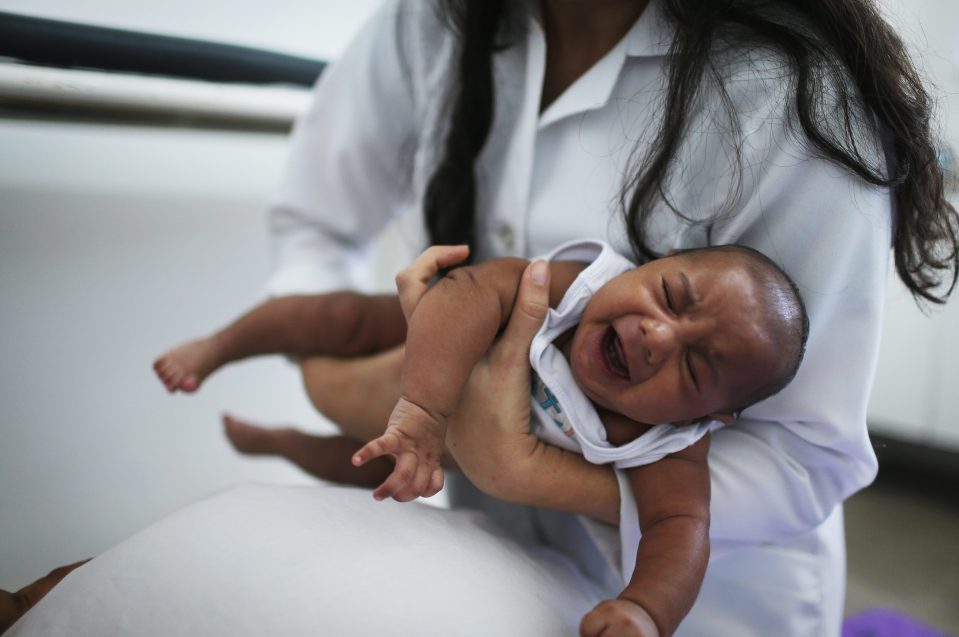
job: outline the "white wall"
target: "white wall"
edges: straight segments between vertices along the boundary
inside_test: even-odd
[[[0,440],[0,587],[9,588],[57,564],[96,553],[177,507],[234,483],[251,480],[300,481],[299,473],[278,463],[245,461],[232,453],[220,431],[217,418],[223,408],[270,422],[296,421],[319,427],[302,395],[294,371],[279,360],[240,366],[215,378],[195,397],[167,396],[149,368],[154,357],[187,336],[203,334],[252,303],[268,270],[263,211],[277,180],[285,149],[284,137],[0,120],[0,336]]]
[[[915,442],[959,451],[959,367],[959,303],[954,298],[946,308],[932,308],[928,315],[922,313],[891,272],[879,368],[869,412],[872,431]],[[937,117],[944,141],[959,149],[959,4],[949,0],[882,0],[888,15],[910,45],[915,60],[932,83],[937,102]],[[959,204],[959,198],[954,191],[950,196],[954,204]]]
[[[168,396],[154,377],[150,365],[156,356],[183,339],[208,332],[256,301],[269,268],[265,212],[281,173],[288,141],[285,135],[24,120],[0,118],[0,588],[15,589],[57,565],[94,555],[182,505],[240,482],[312,483],[295,469],[277,461],[245,459],[234,453],[220,431],[219,416],[224,409],[267,423],[295,423],[318,432],[331,429],[307,404],[294,369],[281,358],[238,365],[211,379],[196,396]],[[378,0],[257,3],[240,13],[233,2],[2,1],[2,10],[222,39],[326,58],[334,57]]]

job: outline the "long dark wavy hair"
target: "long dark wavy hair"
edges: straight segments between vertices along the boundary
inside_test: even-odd
[[[639,261],[660,257],[646,242],[643,230],[654,203],[665,196],[667,182],[690,118],[690,108],[709,77],[717,79],[723,96],[722,71],[715,52],[731,39],[778,51],[792,68],[796,120],[819,155],[853,172],[868,183],[891,189],[896,211],[893,244],[896,272],[918,302],[944,303],[954,289],[959,275],[959,215],[946,199],[937,146],[930,122],[933,103],[903,44],[869,0],[660,0],[665,16],[677,27],[668,55],[668,79],[662,124],[649,150],[625,178],[622,205],[631,245]],[[451,119],[443,156],[428,184],[424,204],[427,228],[433,243],[475,243],[476,161],[490,132],[494,117],[493,52],[509,45],[509,34],[516,32],[509,3],[502,0],[439,0],[439,10],[459,40],[458,74],[450,84]],[[875,161],[855,138],[872,113],[895,160],[888,165]]]

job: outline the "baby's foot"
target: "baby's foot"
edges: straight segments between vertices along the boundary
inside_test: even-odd
[[[364,443],[344,435],[323,436],[306,433],[292,427],[276,428],[259,426],[225,414],[223,420],[226,435],[235,449],[241,453],[249,455],[266,455],[284,458],[292,462],[309,474],[324,480],[370,488],[382,483],[393,470],[392,460],[385,458],[377,458],[361,467],[355,467],[349,459]]]
[[[169,351],[158,358],[153,365],[155,372],[169,392],[181,391],[186,392],[194,392],[208,375],[217,369],[220,365],[218,351],[215,342],[211,337],[187,342]]]
[[[250,455],[282,455],[294,430],[287,428],[270,428],[258,426],[238,419],[228,414],[223,414],[223,422],[226,435],[232,446],[240,453]]]

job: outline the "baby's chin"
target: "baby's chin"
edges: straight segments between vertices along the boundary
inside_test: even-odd
[[[676,414],[656,413],[651,413],[649,409],[638,408],[634,405],[630,405],[616,404],[616,401],[608,400],[602,406],[609,411],[617,413],[633,421],[638,424],[650,427],[660,425],[674,425],[677,419],[671,417]],[[593,400],[594,404],[601,405],[598,401]]]

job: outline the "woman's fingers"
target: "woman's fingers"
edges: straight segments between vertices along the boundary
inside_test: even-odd
[[[549,283],[550,273],[548,264],[542,260],[537,260],[527,267],[522,278],[512,312],[505,330],[492,349],[490,356],[494,366],[501,362],[515,362],[522,361],[523,368],[528,368],[528,360],[530,344],[546,317],[549,307]]]
[[[414,309],[429,287],[430,280],[441,270],[461,262],[469,256],[469,249],[468,245],[446,246],[430,246],[415,259],[412,263],[397,274],[395,281],[402,309],[408,322]]]

